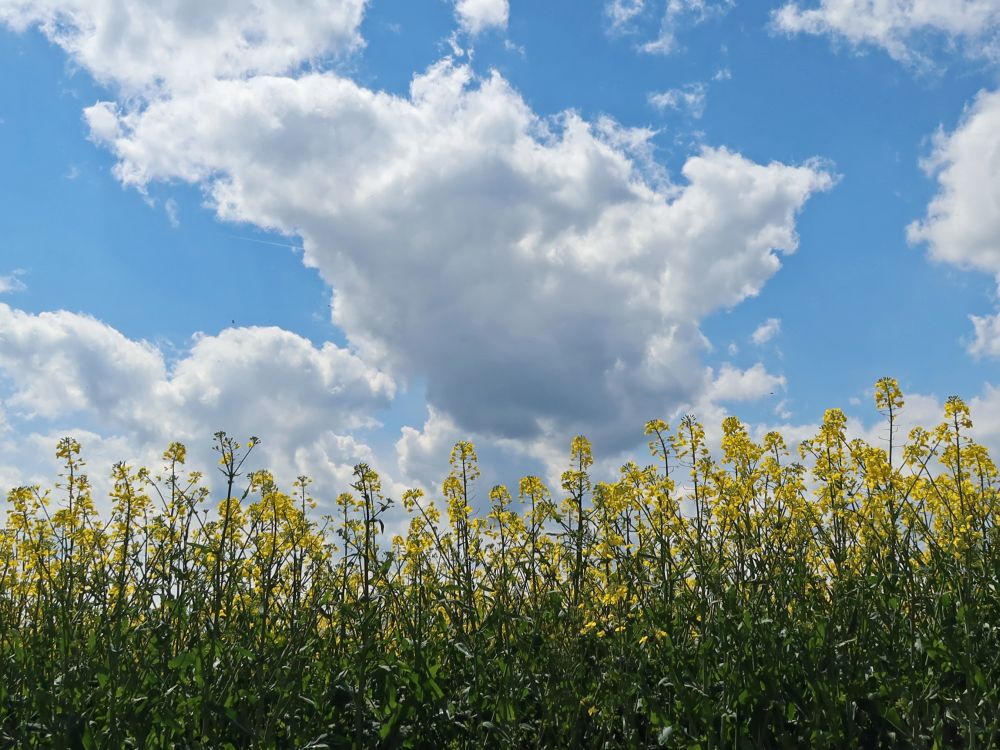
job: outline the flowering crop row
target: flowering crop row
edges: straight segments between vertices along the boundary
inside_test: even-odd
[[[792,454],[777,432],[756,440],[735,417],[724,421],[721,446],[713,453],[697,420],[685,416],[673,431],[660,420],[646,424],[652,465],[625,464],[614,481],[594,481],[590,443],[578,436],[556,496],[537,476],[488,490],[488,513],[473,512],[479,474],[474,446],[458,442],[438,499],[410,490],[400,500],[410,518],[407,534],[384,540],[382,522],[391,506],[372,467],[361,464],[331,517],[319,518],[305,476],[284,493],[268,472],[245,470],[257,439],[242,446],[220,432],[216,438],[226,497],[213,504],[198,472],[185,472],[185,447],[170,445],[160,472],[115,465],[110,517],[98,517],[77,442],[65,438],[57,450],[65,469],[54,492],[26,486],[10,491],[0,549],[0,745],[29,748],[470,747],[985,747],[1000,744],[1000,572],[997,470],[985,449],[970,439],[970,412],[957,397],[947,401],[943,423],[896,444],[902,396],[894,380],[877,382],[875,404],[886,419],[885,446],[847,439],[844,414],[829,410],[817,435]]]

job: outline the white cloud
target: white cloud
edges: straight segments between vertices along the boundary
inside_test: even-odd
[[[937,179],[938,188],[924,218],[907,226],[908,241],[927,245],[931,259],[964,269],[990,273],[1000,286],[1000,92],[981,91],[968,107],[954,132],[939,131],[934,138],[933,154],[922,163],[927,173]],[[897,60],[926,65],[931,63],[920,47],[925,40],[936,36],[952,46],[959,45],[969,55],[1000,61],[1000,0],[824,0],[805,10],[799,3],[789,2],[773,13],[774,26],[789,33],[829,34],[854,45],[879,46]],[[975,333],[966,348],[974,357],[1000,357],[1000,313],[993,316],[970,316]]]
[[[0,374],[11,388],[4,407],[40,436],[46,436],[45,423],[89,422],[98,429],[88,433],[94,443],[111,440],[115,446],[130,445],[129,451],[152,456],[177,439],[196,445],[206,445],[215,431],[223,429],[243,441],[253,433],[263,438],[261,455],[287,479],[300,473],[325,474],[330,480],[343,478],[352,464],[371,453],[349,433],[371,424],[371,412],[388,404],[396,386],[387,376],[369,367],[351,352],[328,343],[318,348],[295,334],[276,328],[232,328],[213,336],[199,335],[185,354],[169,369],[160,350],[148,342],[134,341],[92,317],[62,311],[31,314],[0,304]]]
[[[36,432],[11,431],[0,436],[0,494],[5,495],[13,486],[38,485],[44,488],[51,488],[61,468],[61,462],[55,458],[56,446],[62,437],[71,436],[81,443],[88,473],[99,510],[108,508],[107,494],[112,485],[108,480],[112,466],[121,460],[133,465],[144,465],[151,469],[161,467],[160,455],[165,447],[139,446],[122,437],[106,436],[76,426],[71,429],[59,427]],[[203,464],[198,469],[212,468]]]
[[[751,336],[752,342],[758,346],[765,344],[776,336],[781,332],[781,321],[777,318],[769,318],[756,329]]]
[[[455,13],[463,30],[474,35],[491,28],[506,29],[509,18],[509,0],[455,0]]]
[[[182,413],[186,424],[200,423],[205,430],[224,420],[243,432],[254,431],[281,439],[296,434],[318,435],[334,427],[348,432],[371,422],[370,415],[375,408],[386,406],[395,391],[391,379],[362,362],[355,354],[328,342],[318,348],[296,334],[275,327],[227,328],[218,335],[198,337],[187,356],[174,366],[164,395],[174,413]],[[175,434],[181,430],[180,424],[171,432]]]
[[[935,139],[933,155],[924,163],[926,167],[938,180],[938,191],[928,207],[927,216],[908,227],[910,241],[927,243],[932,258],[967,269],[978,270],[1000,277],[1000,152],[1000,92],[981,92],[966,112],[959,126],[951,133],[939,132]]]
[[[714,377],[708,392],[708,399],[715,402],[730,401],[750,401],[772,395],[787,388],[785,376],[777,376],[768,372],[762,363],[757,363],[748,369],[742,370],[734,367],[729,363],[725,363]]]
[[[419,429],[404,425],[395,446],[400,476],[427,491],[435,491],[448,470],[448,458],[451,448],[458,440],[469,439],[470,435],[462,433],[450,417],[431,408],[425,424]]]
[[[27,287],[23,280],[24,270],[18,269],[6,275],[0,275],[0,294],[7,294],[25,291]]]
[[[7,403],[31,416],[54,417],[69,412],[85,410],[104,413],[111,420],[121,419],[151,391],[154,383],[164,378],[166,371],[162,355],[151,344],[129,340],[117,331],[90,317],[65,313],[29,314],[0,303],[0,369],[14,383],[15,391]]]
[[[650,23],[659,23],[658,35],[652,39],[639,44],[639,50],[653,54],[670,54],[678,48],[677,34],[684,27],[699,24],[713,17],[724,15],[735,5],[735,0],[606,0],[604,8],[610,34],[638,34]]]
[[[510,436],[538,434],[538,420],[607,424],[613,430],[647,416],[650,403],[688,395],[699,383],[685,366],[704,345],[696,324],[706,315],[756,294],[781,265],[780,254],[796,250],[795,216],[811,194],[830,187],[833,179],[820,165],[759,165],[725,149],[706,149],[683,165],[683,185],[657,187],[644,179],[646,135],[604,121],[594,127],[571,112],[554,119],[540,119],[498,73],[477,83],[468,68],[444,62],[414,80],[408,98],[373,92],[331,73],[217,82],[194,95],[155,101],[143,108],[122,111],[106,102],[87,110],[89,121],[102,123],[95,133],[118,158],[116,173],[123,183],[141,188],[152,181],[177,179],[203,184],[221,217],[303,236],[306,258],[335,289],[333,318],[363,355],[405,378],[426,377],[430,402],[467,429]]]
[[[612,32],[619,32],[627,30],[634,19],[646,10],[646,0],[608,0],[605,5],[605,12],[608,18]]]
[[[797,246],[796,215],[813,193],[830,188],[834,180],[822,164],[758,164],[723,148],[706,148],[688,159],[674,185],[653,157],[649,131],[624,128],[605,118],[591,124],[571,111],[549,119],[538,116],[498,73],[477,81],[469,68],[446,60],[414,78],[408,96],[367,89],[336,73],[296,69],[311,58],[356,45],[363,1],[286,0],[280,7],[147,3],[121,14],[108,2],[0,0],[2,18],[19,29],[35,23],[101,80],[137,94],[86,109],[92,137],[117,158],[115,173],[124,184],[143,189],[153,181],[179,180],[202,186],[220,218],[303,237],[304,257],[334,289],[333,318],[362,360],[405,381],[419,378],[426,383],[429,404],[465,432],[528,440],[584,430],[618,443],[651,415],[698,396],[707,386],[697,362],[706,344],[698,325],[705,316],[757,294]],[[666,18],[696,22],[732,3],[671,0],[662,8]],[[165,375],[155,352],[145,352],[149,381],[174,383],[184,368]],[[281,11],[281,21],[261,27],[262,19]],[[487,13],[487,5],[469,4],[467,11]],[[181,34],[198,17],[197,30]]]
[[[925,243],[932,259],[965,269],[989,273],[1000,283],[1000,92],[981,92],[966,111],[959,125],[952,133],[939,132],[935,137],[933,153],[924,166],[938,181],[938,190],[928,207],[926,217],[908,226],[908,239],[914,243]],[[974,338],[968,350],[975,356],[1000,356],[1000,318],[971,316],[974,328]]]
[[[773,409],[773,413],[781,419],[785,421],[789,420],[793,415],[789,407],[789,403],[788,399],[781,399],[775,406]]]
[[[350,50],[362,44],[358,29],[367,0],[82,0],[0,0],[0,23],[19,31],[36,26],[102,83],[120,86],[128,91],[146,91],[164,85],[171,88],[186,87],[211,78],[284,73],[314,59]]]
[[[970,354],[977,358],[986,357],[1000,357],[1000,313],[988,316],[969,316],[974,330],[973,338],[966,347]]]
[[[704,83],[693,83],[683,87],[650,94],[647,99],[651,105],[661,111],[673,110],[686,112],[692,117],[697,119],[703,116],[706,104],[707,88]]]
[[[179,215],[179,210],[176,201],[172,198],[168,198],[164,204],[164,210],[171,227],[176,228],[180,226]]]
[[[787,3],[774,12],[773,21],[777,28],[789,33],[827,34],[853,45],[871,45],[882,48],[895,59],[916,63],[922,56],[916,45],[922,35],[940,35],[952,41],[963,43],[969,52],[976,55],[996,56],[1000,26],[1000,0],[821,0],[816,6],[805,8],[794,2]]]
[[[482,474],[473,493],[474,505],[484,509],[488,503],[486,490],[496,484],[503,483],[513,489],[521,477],[527,474],[541,475],[552,488],[558,488],[560,475],[567,467],[567,460],[572,434],[547,432],[531,440],[511,440],[461,429],[449,416],[431,407],[422,428],[404,426],[395,445],[397,462],[396,475],[408,486],[417,486],[431,494],[439,493],[442,482],[449,470],[449,454],[457,440],[471,440],[476,447]],[[635,438],[642,438],[641,425],[634,425]],[[611,471],[620,464],[611,464]]]
[[[667,54],[676,50],[678,44],[677,39],[678,30],[685,25],[699,24],[712,17],[726,14],[733,6],[736,0],[666,0],[665,7],[660,24],[659,37],[642,45],[642,51],[654,54]]]
[[[986,384],[982,393],[968,401],[973,422],[973,434],[976,439],[986,444],[991,450],[993,456],[997,455],[1000,450],[1000,387],[992,384]]]

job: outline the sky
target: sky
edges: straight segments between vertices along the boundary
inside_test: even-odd
[[[884,429],[871,404],[874,380],[894,375],[908,396],[907,423],[934,424],[951,393],[970,401],[979,439],[1000,448],[1000,81],[1000,0],[309,0],[0,0],[0,490],[52,478],[54,444],[63,434],[80,438],[97,481],[119,459],[154,465],[169,441],[180,440],[208,467],[213,432],[263,439],[254,459],[285,480],[310,474],[321,506],[346,487],[356,462],[374,464],[392,496],[413,485],[436,491],[455,440],[473,439],[490,483],[534,472],[556,482],[575,433],[590,436],[605,472],[645,451],[644,421],[697,414],[715,436],[722,418],[735,413],[760,433],[777,427],[793,439],[809,436],[830,406],[846,410],[855,433],[882,440]]]

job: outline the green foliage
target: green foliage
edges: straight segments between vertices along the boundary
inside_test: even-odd
[[[613,482],[594,481],[590,444],[575,437],[559,500],[534,476],[521,480],[517,499],[502,485],[483,492],[473,445],[457,444],[439,503],[411,490],[401,500],[411,519],[407,535],[384,539],[384,522],[391,505],[373,468],[359,464],[332,517],[318,519],[305,476],[286,495],[268,472],[243,471],[257,440],[241,446],[220,432],[215,438],[227,494],[212,509],[198,473],[184,473],[185,448],[170,445],[160,473],[115,466],[110,519],[98,518],[77,443],[64,439],[57,452],[65,466],[56,494],[25,486],[11,491],[0,545],[0,746],[23,748],[664,747],[695,748],[991,747],[1000,743],[1000,556],[997,552],[998,474],[986,451],[968,438],[969,410],[954,398],[936,430],[914,429],[907,444],[878,447],[847,438],[844,416],[834,409],[794,461],[779,434],[756,441],[736,418],[724,421],[719,455],[710,452],[702,425],[686,417],[674,433],[659,419],[646,424],[654,466],[627,463]],[[893,380],[878,383],[875,400],[893,436],[904,400]],[[471,510],[477,497],[491,504],[481,518]]]

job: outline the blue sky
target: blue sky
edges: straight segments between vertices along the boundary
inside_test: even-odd
[[[358,460],[374,461],[395,488],[436,482],[455,438],[473,437],[507,482],[525,470],[555,475],[571,434],[593,436],[611,465],[641,448],[644,419],[695,411],[711,423],[731,411],[756,425],[806,435],[829,406],[842,406],[877,434],[869,393],[876,377],[894,374],[912,398],[913,420],[932,421],[942,398],[956,392],[973,401],[984,441],[998,442],[1000,329],[995,290],[1000,267],[1000,103],[996,102],[1000,0],[964,0],[936,5],[835,0],[759,3],[700,0],[369,0],[258,0],[241,9],[181,3],[0,0],[0,442],[0,487],[31,480],[49,467],[41,455],[66,431],[83,434],[98,463],[126,457],[149,461],[174,436],[206,446],[215,428],[263,435],[266,459],[288,477],[304,470],[332,490]]]

